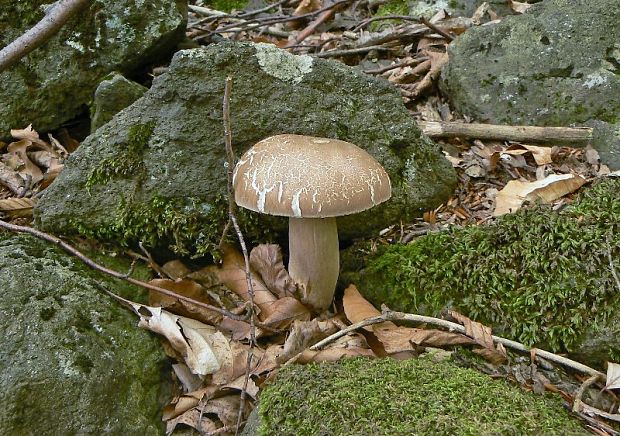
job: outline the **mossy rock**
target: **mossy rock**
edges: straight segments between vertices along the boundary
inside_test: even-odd
[[[559,126],[583,125],[593,120],[603,121],[616,130],[615,141],[620,140],[620,46],[620,28],[617,24],[620,19],[620,0],[546,0],[535,5],[525,14],[506,18],[495,24],[471,28],[448,46],[449,61],[442,71],[441,88],[450,100],[454,109],[477,120],[499,124],[522,125]],[[620,168],[620,146],[614,144],[613,154],[605,147],[601,148],[601,158],[611,167]]]
[[[78,434],[84,435],[119,434],[165,434],[160,412],[168,397],[169,383],[163,375],[168,369],[167,359],[156,337],[148,332],[137,327],[137,317],[102,292],[98,285],[135,300],[144,296],[144,292],[134,286],[105,277],[86,267],[79,261],[50,244],[25,235],[16,236],[0,231],[0,335],[0,399],[4,405],[0,413],[1,434],[16,435]],[[104,263],[126,272],[129,263],[107,257]]]
[[[230,102],[233,144],[238,155],[260,140],[275,134],[288,133],[343,139],[364,148],[385,167],[391,178],[393,195],[390,200],[366,212],[339,218],[339,235],[346,240],[380,230],[388,223],[415,216],[449,198],[456,184],[455,172],[438,147],[423,135],[403,103],[399,92],[385,80],[371,77],[338,62],[291,54],[272,45],[228,42],[197,49],[177,52],[166,74],[158,77],[145,95],[87,138],[68,160],[63,171],[38,202],[35,211],[36,226],[51,232],[69,234],[74,233],[127,243],[141,241],[147,246],[169,246],[178,252],[199,255],[214,251],[227,218],[225,152],[223,134],[222,101],[226,77],[234,78]],[[265,242],[273,232],[286,235],[287,219],[240,211],[239,216],[245,236],[250,240]]]
[[[335,363],[292,365],[282,370],[274,382],[266,386],[260,396],[258,435],[447,435],[490,435],[505,434],[584,435],[588,433],[576,419],[570,417],[563,407],[560,397],[540,396],[525,391],[502,380],[495,380],[474,370],[457,366],[447,361],[435,362],[427,357],[402,361],[387,359],[370,360],[362,358],[348,359]]]
[[[504,335],[529,345],[549,347],[555,351],[574,351],[589,361],[601,365],[605,359],[617,357],[620,350],[620,295],[610,264],[610,255],[616,271],[620,271],[620,178],[608,178],[597,182],[583,192],[574,202],[557,213],[545,206],[529,208],[502,217],[493,224],[450,229],[429,234],[406,245],[394,245],[373,256],[360,274],[344,275],[350,280],[356,281],[362,293],[377,305],[384,303],[394,309],[436,316],[446,307],[452,308],[474,319],[492,326],[497,334]]]
[[[177,44],[184,37],[187,21],[187,2],[182,0],[157,0],[145,2],[141,0],[129,0],[111,1],[97,0],[90,3],[73,17],[41,47],[21,59],[17,64],[0,74],[0,99],[3,103],[0,107],[0,139],[9,137],[10,129],[22,128],[31,123],[37,131],[46,131],[57,128],[63,123],[84,112],[99,82],[110,72],[134,73],[146,64],[168,57]],[[46,0],[0,0],[0,48],[7,45],[45,16],[45,8],[54,2]]]
[[[140,98],[147,90],[147,88],[135,82],[129,80],[119,73],[112,73],[105,78],[97,87],[94,94],[94,98],[90,108],[91,114],[91,132],[95,131],[99,127],[111,120],[114,115]]]

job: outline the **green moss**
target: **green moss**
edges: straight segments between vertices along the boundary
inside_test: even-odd
[[[493,326],[499,332],[528,345],[541,344],[556,350],[569,350],[581,332],[604,324],[620,306],[620,299],[609,264],[608,254],[610,250],[616,269],[620,271],[620,198],[617,193],[620,188],[620,180],[607,179],[585,190],[578,200],[558,213],[541,206],[504,216],[494,224],[451,229],[427,235],[407,245],[393,245],[383,254],[370,260],[367,270],[362,273],[360,286],[363,293],[376,304],[384,303],[396,309],[436,315],[445,307],[452,307],[472,318]]]
[[[220,239],[228,216],[226,198],[220,197],[210,203],[200,198],[179,198],[173,199],[156,197],[147,203],[133,202],[120,198],[114,220],[107,225],[92,228],[86,226],[80,221],[71,221],[70,226],[80,234],[86,237],[115,242],[124,246],[135,245],[138,241],[150,248],[165,246],[177,254],[198,257],[208,255],[217,259]],[[240,225],[250,233],[260,235],[267,240],[271,239],[269,229],[261,229],[257,221],[257,215],[239,209],[237,216]],[[232,231],[228,233],[228,241],[236,241],[236,235]]]
[[[225,12],[231,12],[235,10],[239,11],[246,7],[248,3],[248,0],[210,0],[206,2],[206,4],[217,10]]]
[[[320,434],[341,435],[471,435],[516,434],[573,435],[588,433],[562,409],[560,397],[538,396],[524,391],[501,380],[495,380],[472,369],[461,368],[445,361],[436,363],[427,358],[398,361],[389,359],[373,360],[358,358],[344,360],[337,363],[294,365],[282,370],[274,383],[267,386],[260,396],[260,435],[316,435]]]
[[[145,170],[143,159],[144,152],[155,128],[155,122],[153,121],[147,123],[134,125],[129,130],[127,136],[127,140],[123,149],[118,151],[113,155],[103,159],[89,174],[86,184],[86,189],[90,190],[94,185],[107,184],[112,178],[133,176],[137,173],[142,174]]]
[[[375,17],[379,17],[391,15],[409,15],[409,6],[407,1],[401,0],[390,0],[378,7],[375,14],[372,15]],[[371,23],[370,28],[372,31],[376,31],[401,23],[401,21],[395,20],[381,20]]]

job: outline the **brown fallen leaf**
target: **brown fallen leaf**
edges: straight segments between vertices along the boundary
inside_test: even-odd
[[[309,321],[294,321],[290,329],[289,335],[284,344],[282,351],[277,358],[278,362],[283,363],[287,361],[303,350],[334,333],[339,330],[335,323],[331,320],[321,321],[315,318]]]
[[[181,261],[177,259],[166,262],[166,263],[162,265],[161,269],[169,278],[173,280],[182,279],[189,275],[192,271]]]
[[[162,307],[173,313],[195,319],[202,322],[213,325],[219,325],[222,320],[221,314],[183,300],[179,300],[169,296],[163,295],[154,291],[149,291],[149,305]],[[202,286],[192,280],[183,279],[174,281],[169,279],[153,279],[149,283],[171,291],[182,296],[188,297],[201,302],[213,305],[213,301],[211,300]]]
[[[493,216],[498,216],[518,210],[525,201],[541,201],[545,203],[549,203],[567,194],[575,191],[581,187],[586,181],[583,177],[571,174],[552,174],[543,179],[533,182],[523,182],[516,180],[510,181],[502,190],[497,193],[496,200],[496,207]]]
[[[293,297],[297,295],[297,287],[285,268],[283,262],[281,249],[279,245],[275,244],[260,244],[252,249],[249,260],[251,267],[258,273],[269,290],[279,297],[284,297],[289,296]]]
[[[467,317],[455,311],[448,311],[449,315],[465,327],[465,334],[472,339],[481,347],[472,350],[492,363],[497,364],[501,363],[507,359],[507,354],[505,349],[502,344],[495,344],[492,337],[492,332],[491,328],[480,323],[473,321]]]
[[[31,217],[32,215],[33,208],[36,204],[36,199],[28,198],[16,198],[11,198],[0,200],[0,212],[5,212],[10,218],[25,217]]]
[[[214,434],[221,426],[208,417],[204,416],[198,408],[193,408],[166,422],[166,435],[172,434],[178,424],[182,424],[194,429],[200,431],[200,434]]]
[[[294,321],[299,320],[305,321],[311,319],[311,313],[308,308],[303,305],[300,301],[292,297],[283,297],[272,303],[269,307],[269,315],[262,321],[265,325],[275,329],[284,329]]]
[[[343,299],[343,305],[345,314],[350,322],[354,324],[369,318],[381,315],[381,312],[379,311],[361,295],[355,285],[351,284],[345,289]],[[388,321],[365,327],[364,329],[371,332],[375,326],[382,327],[397,327],[394,323]]]
[[[471,339],[461,334],[432,329],[424,329],[400,327],[391,322],[387,321],[366,327],[365,329],[374,333],[383,346],[388,355],[409,351],[416,351],[416,347],[425,345],[437,347],[475,343]],[[350,285],[345,291],[343,299],[344,310],[347,317],[351,322],[356,323],[382,314],[360,294],[355,285]]]
[[[245,266],[245,262],[242,254],[237,251],[234,247],[227,245],[222,249],[222,267],[210,266],[204,269],[214,273],[225,286],[243,299],[244,301],[249,302],[250,298],[246,276]],[[254,292],[253,302],[259,309],[258,315],[260,320],[263,321],[274,313],[274,311],[277,307],[271,308],[272,304],[277,301],[277,297],[270,292],[264,283],[256,273],[251,272],[251,279]]]

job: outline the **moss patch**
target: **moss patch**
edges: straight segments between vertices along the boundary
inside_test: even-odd
[[[620,297],[609,264],[609,251],[617,270],[620,270],[620,198],[617,193],[620,188],[620,179],[606,179],[585,190],[576,201],[558,213],[542,206],[507,215],[490,225],[461,228],[430,234],[407,245],[395,245],[370,261],[367,270],[361,274],[360,286],[363,293],[376,304],[384,303],[396,309],[436,315],[447,305],[475,319],[498,328],[500,332],[528,345],[543,344],[555,350],[570,349],[580,334],[606,322],[620,307]]]
[[[343,435],[453,435],[528,434],[563,435],[588,434],[581,426],[565,412],[558,397],[540,396],[528,393],[501,380],[495,380],[474,370],[458,367],[448,362],[434,362],[427,358],[398,361],[389,359],[371,360],[358,358],[327,364],[294,365],[281,371],[275,383],[266,387],[260,398],[261,424],[258,431],[259,435],[315,435],[320,434]]]
[[[107,184],[112,178],[119,177],[134,177],[136,173],[140,174],[144,177],[145,167],[143,160],[144,153],[155,127],[155,122],[151,121],[144,124],[136,124],[129,129],[124,149],[118,151],[117,155],[110,156],[102,160],[89,174],[86,184],[86,189],[89,190],[95,185],[102,184]]]

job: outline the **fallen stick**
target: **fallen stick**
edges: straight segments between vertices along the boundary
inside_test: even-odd
[[[23,57],[40,46],[61,29],[64,24],[75,14],[81,9],[91,2],[88,0],[60,0],[54,4],[46,15],[33,27],[1,50],[0,51],[0,73],[15,64]]]
[[[377,316],[365,319],[331,335],[310,347],[309,349],[313,351],[317,351],[349,333],[367,326],[387,321],[405,321],[410,322],[436,325],[459,333],[465,334],[466,331],[464,326],[453,322],[437,318],[413,314],[392,311],[384,308],[382,314]],[[586,374],[599,377],[599,380],[606,381],[606,375],[598,371],[583,364],[547,351],[535,348],[529,348],[518,342],[497,336],[492,336],[493,341],[501,344],[505,346],[526,353],[530,353],[533,349],[536,355],[550,361],[557,363]],[[288,360],[282,367],[287,366],[297,361],[303,353],[302,351],[295,356]]]
[[[426,135],[432,138],[448,138],[459,137],[464,138],[526,142],[558,143],[585,146],[593,139],[593,128],[581,127],[574,128],[566,127],[509,126],[505,125],[481,124],[472,123],[442,122],[419,121],[418,124]]]

